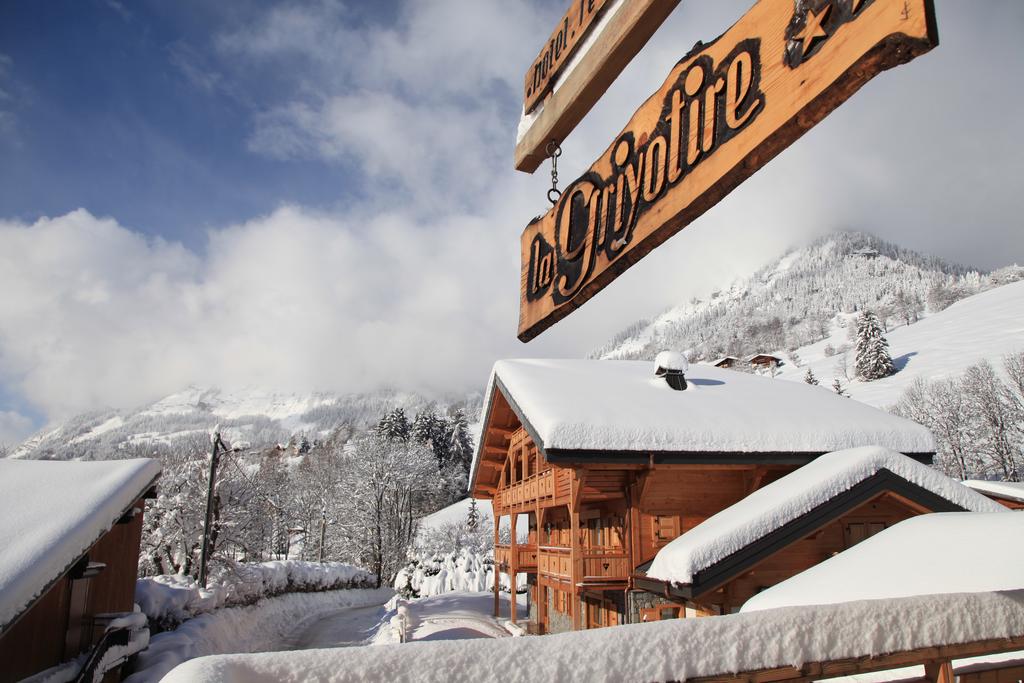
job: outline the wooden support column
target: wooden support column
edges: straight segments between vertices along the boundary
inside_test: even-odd
[[[925,663],[925,679],[931,683],[954,683],[955,679],[951,660],[937,662]]]
[[[571,613],[574,630],[579,630],[581,626],[580,599],[577,590],[578,584],[582,582],[582,549],[580,537],[579,508],[581,503],[583,479],[579,471],[573,469],[573,480],[571,489],[569,513],[570,519],[570,587],[569,592],[571,603]]]
[[[510,517],[510,522],[511,534],[509,560],[510,596],[510,621],[515,625],[517,616],[517,575],[518,569],[517,536],[517,525],[519,514],[514,511]]]
[[[494,546],[495,552],[493,568],[494,578],[494,617],[500,617],[500,570],[497,558],[497,549],[499,541],[500,515],[497,514],[497,506],[495,505],[495,512],[492,516],[494,521]],[[494,503],[498,501],[495,499]]]

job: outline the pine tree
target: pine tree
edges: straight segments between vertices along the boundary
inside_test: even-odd
[[[387,441],[392,441],[397,440],[404,441],[408,440],[410,433],[410,425],[403,409],[399,407],[388,413],[381,419],[376,428],[376,433],[381,437]]]
[[[448,427],[447,450],[451,462],[460,464],[468,475],[473,456],[471,440],[468,433],[467,421],[464,412],[459,408],[450,418]]]
[[[470,507],[468,511],[466,527],[471,531],[475,531],[478,527],[480,522],[478,506],[475,499],[471,499]]]
[[[810,385],[819,385],[819,381],[814,374],[811,368],[808,368],[805,374],[804,378],[804,382]]]
[[[856,335],[855,364],[857,377],[865,381],[871,381],[889,376],[897,372],[888,351],[888,343],[882,332],[881,326],[876,316],[870,311],[864,310],[858,318]]]
[[[433,411],[427,410],[417,414],[413,422],[411,429],[411,436],[417,443],[424,444],[431,444],[437,431],[438,418]]]
[[[843,387],[839,379],[835,378],[831,388],[839,395],[842,396],[849,396],[845,392]]]

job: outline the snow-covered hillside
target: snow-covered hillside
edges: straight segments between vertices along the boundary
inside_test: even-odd
[[[750,276],[712,294],[709,300],[696,300],[670,309],[651,321],[639,321],[590,355],[600,359],[652,359],[657,352],[666,349],[686,350],[693,361],[709,360],[725,355],[737,356],[803,346],[827,337],[839,313],[852,313],[867,306],[896,321],[905,312],[916,317],[990,284],[989,276],[899,247],[863,233],[849,232],[830,235],[789,253]]]
[[[479,411],[480,395],[443,397],[436,400],[411,392],[387,391],[359,394],[288,394],[256,389],[229,392],[213,388],[190,387],[132,411],[99,410],[77,416],[34,436],[13,451],[9,457],[39,459],[103,459],[126,456],[134,452],[151,451],[153,447],[193,439],[207,440],[211,428],[220,425],[225,438],[234,445],[260,446],[286,442],[299,435],[313,440],[339,428],[363,429],[374,424],[388,411],[401,407],[412,415],[430,407],[439,412],[460,408],[473,417]]]
[[[830,385],[835,378],[839,379],[845,391],[855,399],[879,407],[886,407],[895,404],[907,388],[919,377],[931,381],[960,375],[970,366],[986,359],[998,367],[1003,356],[1024,350],[1024,281],[1005,285],[964,299],[911,325],[892,328],[886,335],[890,345],[890,353],[899,372],[892,376],[869,382],[853,379],[853,351],[826,357],[826,347],[838,348],[849,343],[845,329],[835,329],[832,336],[817,343],[797,349],[800,367],[790,362],[780,368],[779,378],[802,381],[809,367],[823,387]]]

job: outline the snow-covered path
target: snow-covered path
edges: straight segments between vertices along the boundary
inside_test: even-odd
[[[380,624],[385,612],[383,604],[368,607],[346,608],[330,613],[314,623],[300,630],[293,640],[291,649],[311,649],[344,647],[369,644]]]
[[[509,631],[491,615],[494,594],[455,592],[409,601],[400,600],[371,606],[345,608],[334,610],[313,621],[302,624],[287,640],[284,649],[299,650],[347,647],[400,642],[402,636],[395,630],[393,619],[402,610],[406,620],[406,637],[409,641],[432,640],[454,640],[510,637]],[[503,595],[501,599],[502,615],[507,617],[509,609],[508,597]],[[524,616],[527,610],[521,595],[520,616]]]

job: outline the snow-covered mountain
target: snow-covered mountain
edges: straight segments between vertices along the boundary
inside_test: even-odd
[[[778,379],[802,381],[809,368],[822,386],[829,386],[837,378],[846,393],[857,400],[882,408],[894,405],[918,377],[930,381],[961,376],[968,367],[985,360],[999,368],[1003,356],[1024,351],[1024,281],[1018,281],[970,296],[916,323],[891,328],[886,336],[897,371],[894,375],[869,382],[855,380],[853,369],[853,353],[825,353],[828,348],[837,349],[848,343],[846,329],[837,328],[833,336],[795,351],[798,364],[789,361],[779,369]]]
[[[652,358],[663,349],[686,350],[694,361],[709,360],[726,355],[737,356],[797,348],[820,340],[831,334],[838,317],[868,307],[897,321],[901,307],[918,308],[914,315],[926,314],[926,302],[934,308],[982,289],[990,277],[971,269],[913,252],[864,233],[844,232],[822,238],[807,246],[793,250],[748,277],[712,294],[708,300],[696,299],[665,311],[654,319],[636,322],[590,355],[597,358],[616,359]]]
[[[388,411],[401,406],[409,416],[430,409],[442,413],[461,407],[473,420],[479,410],[480,395],[450,396],[434,399],[410,392],[382,391],[374,393],[334,394],[323,393],[303,394],[274,393],[258,389],[229,391],[192,386],[134,410],[99,410],[74,417],[33,437],[14,450],[9,457],[39,459],[102,459],[146,454],[155,447],[166,446],[188,439],[207,439],[211,429],[218,424],[227,440],[235,445],[261,446],[287,442],[301,435],[312,441],[340,428],[362,430],[374,424]]]

